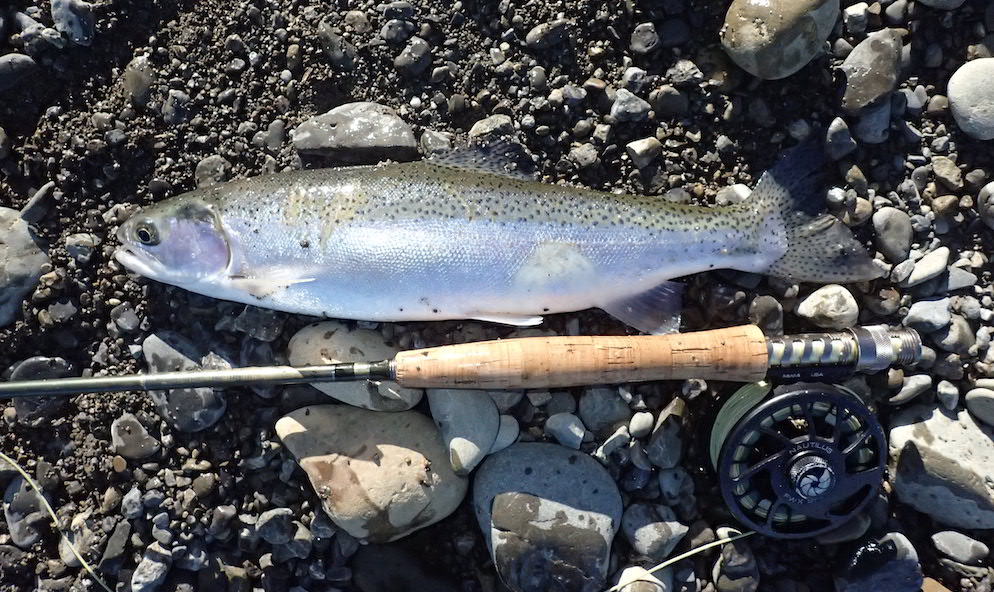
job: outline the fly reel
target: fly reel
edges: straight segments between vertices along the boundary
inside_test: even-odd
[[[711,435],[710,452],[712,464],[717,471],[721,493],[732,514],[747,527],[766,536],[781,538],[806,538],[828,532],[844,524],[873,499],[882,482],[886,452],[884,434],[874,415],[854,393],[842,387],[818,383],[797,383],[772,390],[769,384],[762,382],[741,387],[718,412]]]

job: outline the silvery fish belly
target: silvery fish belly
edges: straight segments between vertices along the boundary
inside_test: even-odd
[[[842,223],[806,202],[819,191],[820,152],[813,144],[801,147],[766,174],[747,203],[724,209],[669,204],[652,197],[610,194],[565,186],[542,184],[510,171],[499,155],[462,151],[431,161],[285,173],[233,182],[177,196],[140,212],[121,227],[118,261],[139,274],[206,295],[306,315],[379,321],[478,319],[521,325],[539,324],[543,315],[599,307],[644,332],[674,331],[678,322],[680,285],[669,280],[704,270],[722,268],[768,273],[798,281],[848,281],[880,276],[878,269]]]

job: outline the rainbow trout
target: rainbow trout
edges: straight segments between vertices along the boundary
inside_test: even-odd
[[[420,162],[299,171],[252,178],[195,190],[144,209],[119,227],[117,261],[138,274],[208,296],[294,313],[334,318],[385,321],[476,319],[522,326],[540,324],[543,315],[598,307],[645,333],[677,330],[680,285],[669,280],[706,270],[729,269],[767,274],[793,281],[846,282],[877,278],[884,274],[840,220],[822,212],[823,192],[820,176],[824,162],[820,142],[808,142],[789,152],[776,166],[764,174],[748,201],[728,207],[705,207],[667,203],[657,197],[618,195],[567,186],[542,184],[508,168],[504,152],[468,149]]]

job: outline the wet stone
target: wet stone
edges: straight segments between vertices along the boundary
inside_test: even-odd
[[[354,102],[339,106],[323,114],[310,118],[298,126],[292,133],[293,143],[298,151],[305,154],[332,158],[342,162],[374,162],[382,158],[390,158],[394,160],[409,160],[418,156],[417,145],[412,129],[392,108],[372,102]]]
[[[13,404],[19,424],[30,427],[42,427],[65,409],[67,405],[67,398],[62,396],[34,396],[13,398]],[[34,356],[12,366],[10,370],[10,381],[33,380],[68,377],[72,372],[72,366],[67,360],[58,357]]]
[[[51,13],[56,29],[68,37],[75,43],[82,46],[91,46],[95,33],[95,18],[91,4],[80,0],[52,0],[51,7]]]
[[[137,417],[130,413],[125,413],[114,421],[111,426],[112,445],[115,452],[128,459],[143,459],[153,455],[159,450],[160,446],[159,442],[149,434],[147,430]]]
[[[150,395],[160,415],[180,431],[194,432],[203,430],[215,424],[223,416],[227,406],[223,391],[205,387],[201,388],[184,388],[161,391],[150,391]],[[150,373],[210,369],[224,369],[232,366],[218,356],[206,351],[184,336],[169,330],[148,335],[142,343],[142,350]]]
[[[35,235],[17,211],[9,208],[0,208],[0,327],[11,324],[19,315],[23,299],[33,290],[42,274],[42,267],[49,263],[49,258]]]

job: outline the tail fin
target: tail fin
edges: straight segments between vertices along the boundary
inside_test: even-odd
[[[820,134],[815,132],[812,137],[785,154],[780,161],[762,176],[752,195],[761,215],[777,218],[787,243],[785,253],[766,269],[764,273],[794,282],[849,282],[864,281],[881,277],[886,274],[842,221],[824,211],[824,177],[826,160]]]

